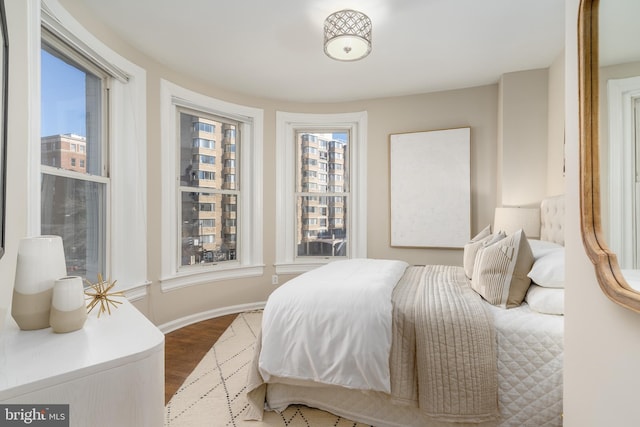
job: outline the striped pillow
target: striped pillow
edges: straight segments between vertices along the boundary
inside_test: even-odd
[[[482,242],[486,241],[491,235],[491,227],[492,226],[488,225],[476,235],[467,243],[465,244],[463,254],[463,266],[467,277],[470,278],[472,277],[473,266],[475,261],[475,256],[478,249],[482,246]]]
[[[534,259],[532,251],[523,230],[519,230],[507,237],[491,245],[479,249],[475,259],[473,274],[471,282],[472,288],[491,304],[505,308],[518,307],[524,299],[530,284],[532,280],[527,275],[533,265]]]
[[[472,278],[476,256],[479,250],[480,249],[495,243],[500,240],[506,237],[505,233],[501,231],[495,234],[490,234],[489,230],[489,226],[488,226],[469,242],[464,246],[463,257],[463,265],[466,277],[470,279]]]

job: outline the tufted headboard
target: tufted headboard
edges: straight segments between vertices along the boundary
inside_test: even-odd
[[[564,195],[559,195],[542,200],[540,208],[541,228],[540,232],[541,240],[549,241],[564,245],[564,224],[565,214]]]

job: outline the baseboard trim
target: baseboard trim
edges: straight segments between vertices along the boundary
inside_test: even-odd
[[[267,301],[263,301],[261,302],[251,303],[225,307],[210,310],[183,317],[163,324],[158,326],[158,327],[162,333],[166,334],[192,324],[206,320],[231,314],[241,313],[242,312],[263,309]]]

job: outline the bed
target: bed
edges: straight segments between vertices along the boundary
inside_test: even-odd
[[[448,426],[562,426],[562,393],[564,258],[563,236],[564,200],[559,195],[541,202],[541,239],[528,239],[521,230],[509,235],[486,227],[465,246],[463,266],[410,266],[394,260],[351,260],[320,268],[294,279],[288,288],[271,296],[265,308],[262,328],[247,382],[248,411],[245,419],[261,419],[263,410],[282,411],[290,404],[301,404],[325,410],[352,420],[380,427],[391,426],[441,427]],[[347,274],[350,285],[345,287],[339,280]]]

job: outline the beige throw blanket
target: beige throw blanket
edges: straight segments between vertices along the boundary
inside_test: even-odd
[[[395,404],[417,406],[427,415],[441,421],[476,423],[497,419],[498,413],[497,360],[495,334],[490,314],[486,311],[480,298],[470,287],[462,267],[446,266],[414,266],[407,269],[393,293],[393,341],[390,357],[391,397]],[[258,370],[258,358],[261,340],[258,336],[254,359],[247,379],[247,396],[250,404],[245,419],[262,419],[266,388]]]
[[[491,316],[486,310],[478,294],[471,289],[462,267],[430,265],[422,267],[409,267],[395,289],[393,296],[393,343],[390,358],[392,399],[396,404],[418,405],[425,414],[441,421],[477,423],[498,419],[497,355],[495,333]]]

